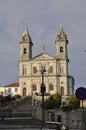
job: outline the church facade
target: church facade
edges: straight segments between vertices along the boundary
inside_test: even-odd
[[[45,93],[48,94],[54,94],[58,92],[63,97],[69,96],[74,94],[74,78],[68,74],[68,62],[69,62],[67,49],[68,41],[67,37],[64,31],[62,26],[60,26],[60,28],[55,40],[56,51],[56,55],[54,56],[45,52],[44,45],[42,51],[42,52],[34,57],[32,57],[32,49],[33,45],[32,40],[29,33],[27,28],[26,27],[21,38],[20,43],[20,48],[19,65],[19,94],[22,96],[26,96],[35,94],[40,95],[41,91],[42,75],[42,71],[43,69],[47,70],[45,71],[43,76],[44,78],[44,84],[46,89]]]

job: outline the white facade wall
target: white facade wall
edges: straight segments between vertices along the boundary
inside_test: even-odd
[[[5,96],[9,95],[13,96],[17,94],[19,94],[19,87],[13,87],[9,88],[10,87],[4,89],[5,91]]]
[[[4,87],[1,86],[0,89],[0,95],[4,95]]]

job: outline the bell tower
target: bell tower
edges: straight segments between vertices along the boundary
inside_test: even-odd
[[[32,58],[32,46],[33,44],[30,36],[28,30],[26,26],[25,29],[21,38],[20,43],[20,61],[30,60],[28,59]]]
[[[19,81],[20,89],[20,93],[22,96],[26,96],[28,92],[28,83],[29,69],[28,71],[29,65],[29,61],[32,57],[32,46],[33,44],[27,28],[26,26],[25,29],[21,38],[20,43],[20,51],[19,66]]]
[[[63,27],[64,26],[60,25],[59,33],[58,33],[55,41],[56,47],[56,57],[59,59],[67,59],[67,46],[68,42],[66,34],[64,32]]]
[[[68,59],[67,50],[67,46],[68,42],[67,37],[63,29],[62,25],[60,25],[59,33],[57,34],[55,42],[56,46],[56,51],[57,65],[57,81],[59,81],[58,86],[58,91],[60,91],[61,96],[69,95],[68,94]]]

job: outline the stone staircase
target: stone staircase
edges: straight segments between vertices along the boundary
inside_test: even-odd
[[[32,117],[33,108],[31,100],[28,100],[28,98],[26,99],[24,99],[20,102],[22,103],[17,104],[16,107],[13,108],[12,112],[12,116],[15,117],[19,117],[17,116],[22,117]]]
[[[41,120],[36,117],[39,117],[38,113],[41,113],[39,112],[41,111],[37,112],[37,111],[36,109],[35,118],[32,117],[33,110],[32,101],[27,98],[24,99],[23,99],[17,102],[11,103],[10,106],[2,110],[4,111],[0,112],[4,114],[2,114],[0,120],[0,124],[9,125],[24,125],[22,126],[29,125],[33,126],[37,127],[35,126],[40,126],[41,124]]]

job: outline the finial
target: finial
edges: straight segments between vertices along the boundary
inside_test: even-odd
[[[28,33],[28,29],[26,25],[25,27],[25,31],[27,31]]]
[[[64,25],[60,24],[60,30],[63,30],[63,26]]]
[[[25,28],[25,29],[23,33],[23,37],[25,34],[28,34],[28,29],[26,25]]]
[[[46,52],[45,51],[45,46],[43,44],[42,49],[42,53]]]
[[[59,35],[62,34],[64,35],[63,25],[61,24],[60,23]]]

